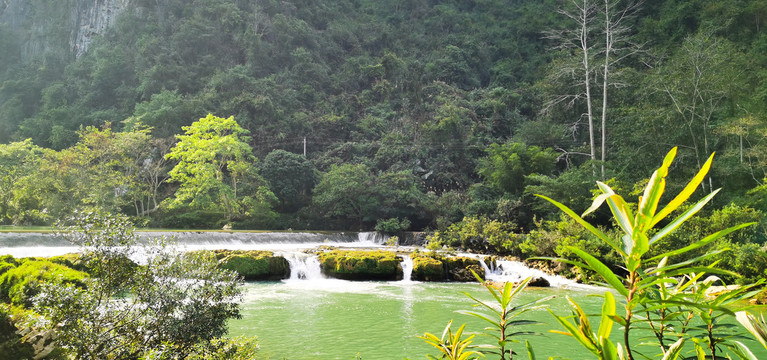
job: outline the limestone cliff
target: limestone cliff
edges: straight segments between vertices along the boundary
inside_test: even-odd
[[[18,51],[22,59],[27,60],[44,55],[50,55],[68,57],[74,56],[78,57],[87,51],[94,36],[102,34],[109,28],[114,25],[116,17],[130,6],[131,0],[0,0],[0,24],[3,31],[11,31],[18,39],[19,46]]]

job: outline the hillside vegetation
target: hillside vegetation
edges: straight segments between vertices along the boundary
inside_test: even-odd
[[[580,10],[568,1],[369,1],[336,1],[133,0],[117,17],[112,27],[92,40],[86,53],[51,51],[28,55],[32,35],[56,39],[56,34],[0,23],[0,171],[0,224],[48,224],[78,208],[96,207],[131,215],[139,224],[159,227],[313,229],[443,230],[466,219],[510,232],[553,231],[558,219],[553,207],[532,195],[544,194],[578,210],[588,207],[596,179],[609,182],[615,189],[640,189],[663,155],[674,145],[681,149],[670,186],[694,173],[712,152],[718,152],[711,175],[701,186],[698,196],[723,187],[708,215],[761,219],[765,204],[767,84],[767,5],[760,1],[650,1],[635,7],[623,1],[607,9],[614,41],[606,46],[604,3],[587,8],[585,25],[573,20]],[[68,12],[45,1],[30,1],[28,14],[54,31]],[[604,209],[591,216],[596,224],[610,225]],[[585,46],[570,36],[583,27],[588,31]],[[533,250],[511,246],[506,251],[520,253]],[[747,243],[761,242],[762,228]]]

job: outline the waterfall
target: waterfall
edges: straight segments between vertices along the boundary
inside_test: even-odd
[[[376,244],[380,245],[385,243],[390,237],[386,235],[378,232],[359,232],[358,235],[358,242],[365,243],[369,243]]]
[[[546,279],[552,287],[569,287],[579,285],[577,282],[565,278],[561,276],[553,275],[547,273],[541,270],[531,268],[519,261],[501,260],[497,260],[489,266],[483,261],[479,261],[485,272],[485,278],[492,281],[517,283],[529,277]]]
[[[283,255],[289,263],[290,271],[290,280],[315,280],[324,278],[321,272],[321,268],[318,256],[300,253],[294,253],[292,254],[287,254]]]
[[[403,279],[402,281],[408,282],[412,281],[411,279],[413,268],[413,261],[409,254],[404,254],[406,255],[402,255],[403,260],[400,264],[403,271]]]

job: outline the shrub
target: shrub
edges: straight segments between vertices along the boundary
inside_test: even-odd
[[[492,253],[504,255],[520,255],[519,245],[524,236],[514,233],[516,225],[509,222],[503,222],[496,220],[491,220],[485,217],[466,217],[459,223],[450,225],[447,230],[435,232],[429,239],[430,243],[434,243],[431,248],[444,246],[451,247],[459,247],[463,249],[485,253]]]
[[[40,292],[40,285],[43,283],[53,283],[59,285],[65,285],[70,284],[79,287],[85,287],[84,282],[88,274],[45,260],[30,260],[24,262],[17,267],[11,269],[0,275],[0,299],[6,302],[16,305],[31,306],[31,299]]]
[[[409,228],[411,224],[410,220],[406,218],[401,220],[397,218],[391,218],[387,219],[379,219],[375,226],[375,231],[386,234],[391,235],[399,233],[405,231]]]

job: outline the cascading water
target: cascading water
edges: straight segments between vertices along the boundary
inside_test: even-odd
[[[324,278],[321,272],[321,266],[318,256],[301,253],[283,254],[289,264],[290,270],[290,280],[294,281],[297,280],[315,280]]]
[[[386,243],[390,236],[377,232],[359,232],[358,235],[358,242],[362,243],[375,244],[380,245]]]
[[[409,254],[404,254],[406,255],[402,255],[403,260],[400,264],[403,271],[403,281],[408,282],[413,281],[411,280],[413,268],[413,261]]]
[[[506,260],[496,260],[489,266],[483,261],[479,261],[485,272],[485,278],[490,281],[505,282],[509,281],[513,283],[517,283],[529,277],[538,278],[542,278],[548,281],[551,286],[556,287],[564,287],[581,286],[576,282],[560,276],[552,275],[538,269],[534,269],[529,267],[522,262]]]

